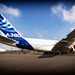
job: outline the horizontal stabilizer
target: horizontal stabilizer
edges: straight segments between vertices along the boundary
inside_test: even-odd
[[[5,37],[1,35],[0,36],[0,43],[1,43],[12,46],[17,46],[15,44],[19,43],[18,42],[18,41],[13,40],[9,38]]]

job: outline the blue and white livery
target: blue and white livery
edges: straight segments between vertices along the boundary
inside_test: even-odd
[[[15,45],[20,48],[27,49],[34,50],[32,46],[22,37],[19,33],[8,21],[1,13],[0,16],[0,29],[3,35],[13,40],[19,41],[20,42]]]
[[[0,16],[0,30],[2,34],[5,38],[6,39],[9,38],[7,39],[17,41],[19,42],[14,45],[18,47],[19,47],[19,48],[31,50],[37,51],[41,51],[48,52],[52,50],[55,50],[60,49],[61,45],[62,44],[64,48],[65,47],[67,49],[71,48],[71,44],[72,45],[74,41],[73,40],[70,44],[69,38],[68,40],[69,37],[66,38],[61,40],[61,41],[54,40],[50,40],[38,39],[27,38],[23,38],[20,34],[8,21],[1,13]],[[66,45],[62,43],[64,43],[65,43],[66,40],[67,44]],[[73,33],[72,31],[70,34]],[[72,40],[74,38],[73,36]],[[6,41],[5,44],[7,43]],[[69,41],[69,45],[68,43]],[[7,37],[8,38],[6,38],[6,37]],[[0,39],[0,41],[1,41],[1,40]],[[8,42],[9,42],[9,41],[8,40]],[[11,43],[10,42],[10,44],[11,44]]]

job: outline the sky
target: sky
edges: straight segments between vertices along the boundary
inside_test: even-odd
[[[64,2],[60,1],[55,1],[51,2],[53,1],[44,2],[42,1],[36,2],[32,1],[34,2],[18,1],[2,1],[4,2],[0,2],[0,13],[4,15],[9,22],[14,26],[16,30],[18,30],[21,35],[26,38],[33,38],[44,39],[57,40],[61,40],[61,39],[66,37],[74,28],[75,30],[75,2],[65,1],[67,2],[63,1]]]

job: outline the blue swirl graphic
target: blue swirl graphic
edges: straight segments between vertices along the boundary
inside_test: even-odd
[[[14,33],[16,32],[18,34],[12,26],[11,24],[7,24],[8,22],[7,21],[3,22],[1,21],[5,20],[0,18],[0,29],[7,32],[7,33],[11,33],[9,32]]]

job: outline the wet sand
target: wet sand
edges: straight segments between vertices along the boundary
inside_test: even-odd
[[[0,56],[0,73],[1,75],[5,74],[10,75],[35,75],[33,74],[38,75],[55,75],[53,74],[57,75],[61,74],[65,75],[68,74],[66,75],[71,74],[69,75],[75,74],[75,54],[71,55],[73,54],[63,55],[59,55],[55,56],[51,55],[35,55],[29,54],[31,55],[22,54],[24,55],[20,55],[14,54],[16,55],[12,54],[13,55],[9,54],[4,54],[6,55],[2,54]]]

